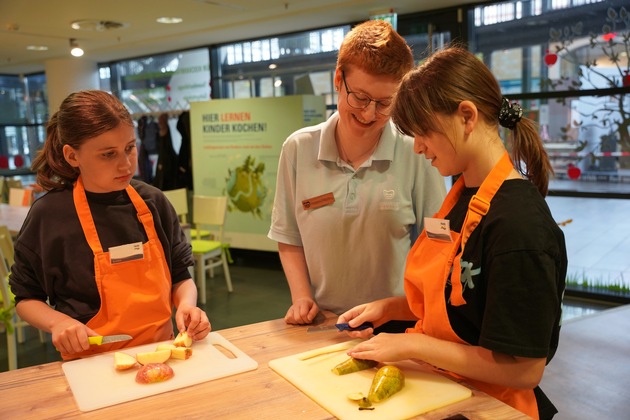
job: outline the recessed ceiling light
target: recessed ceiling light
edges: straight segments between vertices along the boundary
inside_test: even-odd
[[[155,20],[159,23],[166,24],[175,24],[180,23],[184,20],[182,18],[176,17],[160,17]]]
[[[36,51],[44,51],[48,50],[48,47],[43,45],[30,45],[26,47],[27,50]]]
[[[269,64],[268,68],[272,70],[277,68],[277,65],[273,63],[271,64]]]

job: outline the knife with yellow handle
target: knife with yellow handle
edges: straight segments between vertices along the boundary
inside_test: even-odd
[[[132,339],[132,336],[124,334],[119,335],[99,336],[94,336],[88,337],[89,344],[99,345],[106,344],[123,341],[127,341]]]

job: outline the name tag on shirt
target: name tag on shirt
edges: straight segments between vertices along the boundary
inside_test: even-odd
[[[143,259],[143,249],[142,242],[138,242],[109,248],[110,259],[110,263],[114,264],[134,260]]]
[[[442,219],[424,217],[424,227],[428,238],[448,242],[452,242],[450,227],[450,222],[446,219]]]
[[[316,209],[325,206],[333,204],[335,200],[333,193],[329,192],[330,193],[322,194],[322,195],[306,199],[302,201],[303,209],[306,210]]]

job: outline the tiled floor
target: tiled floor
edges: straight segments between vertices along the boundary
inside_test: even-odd
[[[548,197],[548,202],[556,220],[560,222],[573,219],[563,227],[566,238],[569,257],[569,275],[584,276],[599,282],[621,282],[630,288],[630,200],[553,197]],[[283,317],[290,303],[290,295],[277,254],[269,252],[263,253],[233,250],[235,262],[230,268],[235,292],[228,293],[220,271],[214,279],[208,281],[208,302],[204,307],[210,318],[215,331],[235,326]],[[45,343],[41,343],[35,329],[27,328],[27,341],[18,345],[18,364],[23,367],[59,360],[57,354],[49,339]],[[564,319],[569,320],[608,308],[610,304],[565,296]],[[6,370],[7,364],[5,333],[0,333],[0,371]]]
[[[613,199],[562,197],[548,197],[547,201],[557,222],[571,221],[562,227],[565,235],[569,260],[568,279],[572,278],[580,281],[584,279],[596,284],[605,285],[622,285],[630,289],[630,199]]]

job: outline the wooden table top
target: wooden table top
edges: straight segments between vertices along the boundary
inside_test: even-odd
[[[333,416],[283,378],[268,367],[268,361],[349,340],[348,336],[332,331],[328,332],[306,333],[307,326],[289,326],[281,319],[216,331],[259,363],[259,367],[254,370],[180,389],[88,412],[79,411],[62,369],[62,362],[56,362],[0,373],[1,417],[7,415],[12,418],[28,419],[33,418],[85,418],[94,419],[141,418],[177,418],[284,419],[333,419]],[[473,389],[473,398],[427,413],[419,418],[437,420],[460,414],[471,420],[489,419],[518,420],[530,418],[486,394]],[[329,317],[323,323],[333,324],[336,317]]]
[[[14,235],[15,235],[19,232],[28,213],[31,207],[25,206],[13,206],[6,203],[0,203],[0,225],[4,225],[8,227],[9,231]]]

